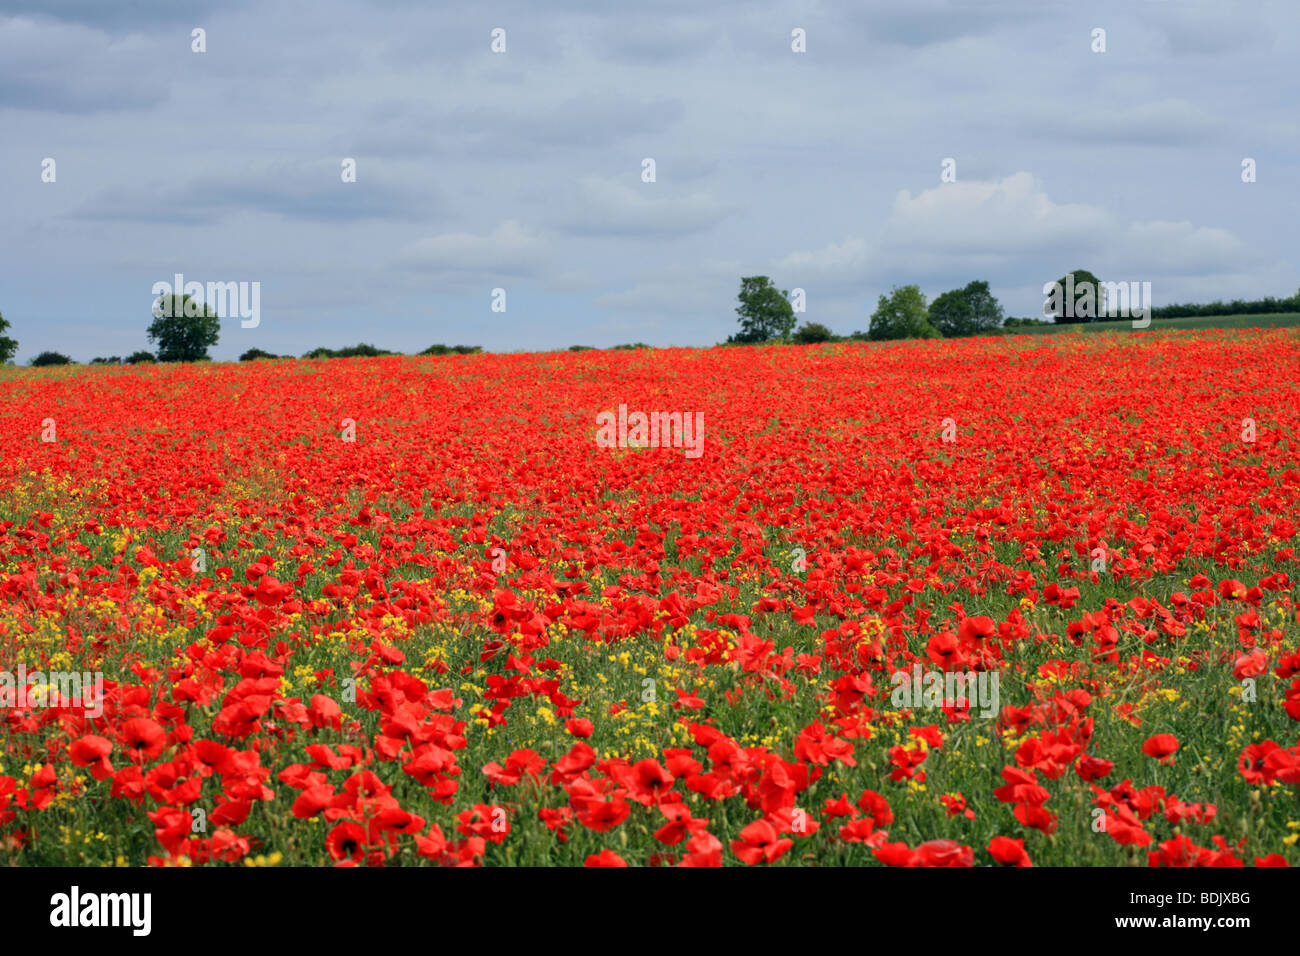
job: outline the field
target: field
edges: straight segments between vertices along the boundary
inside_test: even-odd
[[[1115,320],[1064,325],[1048,324],[1007,328],[1004,334],[1053,334],[1113,332],[1136,332],[1141,334],[1173,330],[1258,329],[1291,327],[1300,326],[1300,313],[1262,313],[1213,316],[1196,316],[1167,319],[1152,319],[1150,326],[1145,329],[1133,329],[1133,319]]]
[[[1300,863],[1300,622],[1294,600],[1300,467],[1300,331],[1270,329],[783,347],[461,356],[8,371],[0,381],[0,639],[8,698],[0,747],[0,859],[19,865],[1279,865]],[[681,447],[604,447],[596,416],[619,409],[702,414],[704,444],[697,458]]]

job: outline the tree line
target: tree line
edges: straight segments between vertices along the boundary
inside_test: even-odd
[[[803,344],[838,341],[949,338],[991,334],[1003,329],[1054,323],[1062,324],[1104,320],[1102,283],[1091,271],[1078,269],[1057,281],[1064,288],[1068,279],[1076,290],[1092,287],[1097,314],[1080,316],[1061,306],[1050,318],[1006,317],[987,281],[977,280],[942,294],[929,303],[917,284],[896,286],[880,297],[866,330],[839,337],[822,323],[806,321],[798,326],[789,290],[779,290],[767,276],[742,277],[736,312],[740,329],[723,343],[732,345],[780,342]],[[145,332],[155,351],[138,350],[126,356],[94,357],[91,365],[209,361],[208,350],[218,342],[221,321],[210,305],[191,304],[191,295],[172,296],[169,308],[155,306],[154,320]],[[1150,308],[1152,319],[1300,312],[1300,290],[1292,297],[1179,304]],[[300,356],[306,359],[369,357],[402,354],[363,343],[338,349],[315,348]],[[4,334],[11,326],[0,313],[0,364],[12,361],[20,343]],[[435,344],[416,354],[423,356],[481,353],[480,346]],[[32,366],[75,364],[71,358],[59,352],[45,351],[30,360]],[[241,354],[240,361],[286,358],[254,347]],[[651,348],[640,342],[615,346],[615,350]],[[592,346],[572,345],[568,351],[587,351]]]
[[[781,342],[800,344],[837,341],[948,338],[992,334],[1001,329],[1050,324],[1069,324],[1092,321],[1108,321],[1101,308],[1104,297],[1104,285],[1091,271],[1078,269],[1056,281],[1062,289],[1070,284],[1075,291],[1089,288],[1097,307],[1092,315],[1080,315],[1063,303],[1052,310],[1050,318],[1007,317],[986,281],[979,280],[941,294],[928,304],[918,285],[894,286],[888,295],[881,294],[866,330],[839,337],[821,323],[807,321],[798,326],[789,290],[779,290],[767,276],[742,277],[736,312],[740,328],[725,344],[751,344]],[[1300,312],[1300,290],[1292,297],[1166,306],[1151,309],[1152,319],[1245,314]]]

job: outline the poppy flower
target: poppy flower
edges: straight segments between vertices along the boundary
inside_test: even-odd
[[[574,718],[567,721],[565,725],[567,731],[572,735],[581,739],[590,738],[594,731],[594,725],[588,718]]]
[[[987,852],[1000,864],[1004,866],[1028,867],[1033,865],[1025,849],[1023,839],[1014,839],[1003,836],[994,836],[987,847]]]
[[[1143,744],[1143,753],[1164,762],[1172,762],[1172,755],[1181,747],[1175,735],[1161,733],[1151,736]]]
[[[328,834],[326,844],[329,855],[336,861],[344,863],[360,863],[366,856],[366,832],[357,822],[345,821],[336,825]]]
[[[923,843],[916,847],[914,865],[928,867],[970,867],[974,865],[973,850],[951,839],[935,839]]]
[[[102,780],[112,775],[113,771],[107,755],[112,751],[112,743],[104,737],[95,735],[86,735],[69,745],[69,755],[74,765],[91,768],[93,777],[97,780]]]
[[[128,758],[134,762],[140,763],[157,758],[163,751],[166,741],[166,733],[159,724],[151,719],[142,717],[128,720],[120,728],[120,738]]]
[[[781,838],[776,828],[765,820],[758,820],[744,827],[740,832],[738,840],[732,841],[731,848],[736,857],[748,865],[754,865],[760,863],[771,863],[785,854],[793,845],[793,839]]]

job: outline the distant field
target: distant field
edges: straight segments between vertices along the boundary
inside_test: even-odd
[[[1221,329],[1266,328],[1300,326],[1300,312],[1247,315],[1206,316],[1171,319],[1153,319],[1149,327],[1140,331],[1156,331],[1164,329]],[[1005,334],[1055,334],[1077,330],[1087,332],[1101,332],[1112,330],[1133,331],[1131,319],[1070,325],[1048,325],[1010,328],[1003,330]]]

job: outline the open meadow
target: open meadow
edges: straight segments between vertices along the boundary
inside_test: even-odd
[[[759,347],[9,370],[0,381],[0,635],[9,669],[0,766],[0,857],[25,865],[241,864],[504,865],[1257,865],[1300,864],[1300,624],[1293,598],[1300,494],[1300,333],[1282,329]],[[696,423],[696,448],[663,423],[658,447],[635,447],[635,411]],[[629,440],[601,441],[601,414],[627,408]]]

